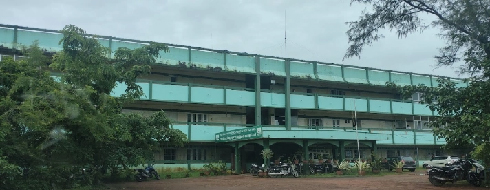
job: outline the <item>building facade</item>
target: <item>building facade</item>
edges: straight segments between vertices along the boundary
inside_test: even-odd
[[[263,163],[260,152],[264,147],[274,150],[274,159],[279,158],[284,159],[296,157],[302,160],[316,159],[320,156],[329,160],[360,159],[369,159],[373,153],[380,157],[403,156],[411,156],[421,163],[434,155],[446,154],[440,147],[446,143],[444,139],[436,138],[426,124],[439,114],[420,103],[420,94],[415,94],[411,99],[403,100],[399,94],[386,86],[386,82],[393,82],[399,85],[410,85],[423,84],[427,86],[437,86],[437,76],[353,66],[243,53],[169,44],[170,52],[160,54],[150,74],[139,79],[139,84],[146,93],[138,102],[125,107],[124,112],[148,115],[155,111],[164,110],[173,123],[172,128],[182,130],[187,136],[190,142],[183,148],[167,147],[155,155],[156,167],[187,168],[200,168],[206,163],[224,160],[231,169],[243,170],[253,163]],[[63,36],[57,31],[6,25],[0,25],[0,56],[16,56],[11,50],[24,45],[30,45],[37,39],[41,48],[50,52],[59,52],[63,48],[58,43]],[[138,48],[149,42],[111,37],[98,37],[100,43],[114,51],[119,47]],[[113,91],[112,96],[119,96],[126,88],[120,83]],[[459,87],[468,85],[458,79],[453,79]],[[357,139],[359,139],[360,151],[358,151]]]

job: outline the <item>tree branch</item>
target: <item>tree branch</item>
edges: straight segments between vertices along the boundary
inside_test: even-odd
[[[472,37],[473,39],[474,40],[482,44],[486,43],[481,41],[480,42],[479,36],[475,34],[455,23],[450,21],[446,18],[440,13],[433,8],[428,6],[426,3],[419,0],[404,0],[402,1],[413,7],[423,11],[434,15],[440,19],[442,21],[454,27],[458,30]],[[416,5],[412,2],[416,2],[420,5]]]

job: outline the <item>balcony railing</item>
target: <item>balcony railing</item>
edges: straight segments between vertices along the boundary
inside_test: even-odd
[[[263,138],[285,138],[308,139],[314,139],[355,140],[360,133],[359,139],[363,140],[367,138],[372,139],[376,139],[377,144],[384,145],[443,145],[447,143],[443,138],[437,138],[432,131],[428,130],[400,129],[374,128],[359,128],[356,136],[355,131],[352,127],[322,127],[300,126],[293,126],[290,131],[285,129],[287,127],[280,125],[263,125],[262,130],[264,135]],[[197,141],[202,142],[215,140],[215,134],[222,132],[251,127],[254,125],[246,124],[218,123],[198,122],[174,122],[171,127],[174,129],[178,129],[185,133],[191,141]]]
[[[172,102],[180,102],[219,105],[249,106],[251,107],[255,106],[255,94],[253,89],[237,88],[222,86],[200,85],[186,83],[158,82],[141,80],[138,83],[142,88],[145,95],[140,99],[145,100]],[[345,96],[318,94],[291,94],[290,102],[293,109],[309,109],[328,110],[351,111],[355,109],[360,112],[372,113],[395,114],[425,116],[434,116],[434,113],[425,105],[409,101],[405,101],[389,99],[374,99],[363,97]],[[285,108],[285,94],[263,91],[261,91],[261,107],[268,107]],[[126,87],[124,84],[119,84],[112,92],[112,96],[119,96],[125,91]]]
[[[444,77],[434,75],[418,74],[407,72],[401,72],[349,65],[340,65],[336,64],[277,57],[222,50],[216,50],[205,48],[172,44],[168,44],[170,48],[170,52],[166,53],[162,52],[157,59],[157,64],[170,65],[176,65],[188,67],[195,67],[223,71],[247,73],[256,73],[256,65],[260,66],[260,72],[264,74],[269,74],[279,76],[286,76],[286,66],[289,64],[290,76],[298,78],[309,78],[321,80],[374,85],[384,85],[388,82],[393,82],[399,85],[412,85],[422,84],[433,87],[438,85],[437,78]],[[40,48],[52,52],[57,52],[62,50],[62,46],[59,42],[63,36],[59,31],[0,24],[0,47],[11,49],[19,49],[20,46],[30,46],[34,41],[38,41]],[[144,41],[120,38],[109,36],[88,35],[96,38],[102,46],[108,47],[112,52],[110,56],[120,47],[126,47],[130,49],[134,49],[152,43],[149,41]],[[468,85],[460,79],[452,79],[458,86],[463,87]]]

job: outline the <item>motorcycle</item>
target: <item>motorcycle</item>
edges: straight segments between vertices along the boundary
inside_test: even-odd
[[[279,165],[275,165],[268,169],[268,175],[276,177],[281,176],[281,177],[291,175],[296,178],[299,177],[299,173],[297,168],[295,164],[280,163]]]
[[[137,172],[134,177],[135,177],[136,181],[141,182],[144,180],[150,179],[154,177],[156,178],[154,179],[160,180],[160,177],[158,173],[153,167],[152,165],[148,165],[145,169],[135,169]]]
[[[249,169],[250,173],[254,176],[257,176],[259,171],[259,170],[263,170],[263,167],[260,167],[256,164],[252,164],[250,170]]]
[[[328,163],[326,164],[313,164],[309,166],[310,172],[311,174],[320,173],[330,173],[334,172],[334,167],[332,164]]]
[[[467,180],[471,184],[478,187],[481,186],[482,182],[484,178],[484,167],[480,164],[475,161],[476,160],[468,159],[464,160],[460,159],[451,164],[447,164],[445,167],[438,167],[428,166],[432,168],[428,172],[429,176],[429,180],[433,185],[438,187],[442,186],[447,182],[453,183],[457,181],[463,180]]]

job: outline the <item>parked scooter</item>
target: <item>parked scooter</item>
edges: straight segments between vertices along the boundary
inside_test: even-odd
[[[158,173],[153,167],[152,165],[148,165],[145,169],[136,169],[134,170],[138,172],[137,173],[134,177],[135,177],[136,181],[141,182],[144,180],[150,179],[154,177],[158,180],[160,179],[160,177]]]
[[[278,165],[273,165],[269,168],[268,173],[269,176],[273,176],[275,177],[282,176],[280,177],[291,175],[296,178],[299,177],[299,173],[296,165],[294,164],[281,163]]]
[[[484,178],[484,167],[480,164],[474,160],[470,159],[463,160],[461,159],[451,164],[448,164],[444,167],[439,167],[427,166],[432,168],[428,171],[429,177],[429,181],[435,186],[441,186],[448,182],[454,183],[454,182],[462,180],[467,180],[471,184],[475,186],[481,186],[482,182]]]

